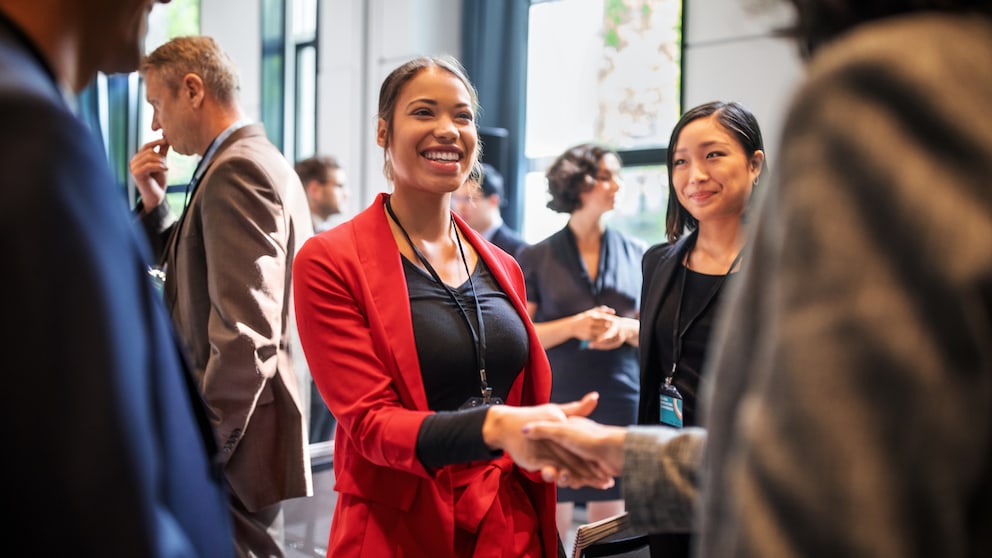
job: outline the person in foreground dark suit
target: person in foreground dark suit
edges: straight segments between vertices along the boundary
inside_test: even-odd
[[[505,204],[504,183],[503,176],[489,164],[481,163],[479,167],[481,174],[481,182],[477,172],[472,173],[466,183],[450,196],[452,209],[487,240],[491,242],[512,256],[516,256],[519,251],[528,244],[512,229],[503,221],[500,208]]]
[[[116,190],[101,147],[70,109],[71,99],[98,71],[121,72],[137,69],[151,0],[63,0],[40,3],[0,0],[0,158],[5,172],[0,182],[0,245],[5,267],[0,279],[0,304],[4,314],[0,334],[9,343],[3,359],[7,373],[0,409],[0,436],[4,441],[4,505],[14,514],[5,527],[22,554],[118,557],[232,557],[231,533],[219,469],[211,465],[217,451],[201,400],[191,382],[167,316],[146,270],[151,257],[144,239],[132,228],[122,190]]]
[[[584,429],[578,421],[570,432],[596,447],[597,456],[621,455],[625,487],[639,498],[628,502],[631,517],[657,524],[688,516],[698,500],[699,556],[827,556],[972,557],[992,555],[992,253],[986,241],[992,234],[992,0],[796,2],[802,46],[814,55],[786,119],[776,180],[761,194],[746,267],[731,288],[716,331],[703,400],[708,440],[704,446],[698,432],[654,429],[654,443],[637,431]],[[535,437],[551,436],[557,425],[532,426]]]

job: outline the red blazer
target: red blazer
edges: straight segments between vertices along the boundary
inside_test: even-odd
[[[310,239],[295,258],[293,277],[299,333],[315,383],[337,420],[334,469],[339,496],[332,523],[328,555],[337,557],[455,556],[455,524],[477,532],[476,556],[500,556],[511,538],[502,526],[501,499],[509,485],[519,485],[538,512],[544,556],[557,556],[557,534],[554,515],[555,487],[516,467],[508,457],[432,470],[425,469],[414,453],[421,422],[430,414],[421,376],[402,261],[382,206],[388,194],[381,194],[371,206],[350,221]],[[551,386],[550,366],[526,311],[524,279],[515,259],[490,245],[456,216],[456,224],[477,251],[524,320],[529,335],[530,357],[507,399],[507,404],[528,405],[548,403]],[[455,496],[464,485],[468,487],[455,504]]]

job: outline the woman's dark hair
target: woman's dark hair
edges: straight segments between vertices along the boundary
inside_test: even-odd
[[[698,226],[698,222],[678,200],[672,178],[675,152],[680,135],[685,126],[697,119],[714,116],[717,122],[735,137],[749,159],[756,151],[764,149],[761,131],[757,121],[752,113],[739,103],[716,101],[697,106],[684,113],[673,129],[667,149],[668,203],[666,218],[666,235],[670,243],[678,240],[684,232],[693,230]]]
[[[393,180],[391,163],[388,159],[388,150],[389,142],[392,138],[393,124],[397,100],[404,86],[421,72],[428,68],[435,67],[443,69],[456,77],[465,87],[469,94],[472,111],[477,117],[480,111],[477,91],[469,79],[461,63],[453,57],[446,55],[432,57],[419,57],[411,60],[394,69],[384,80],[380,88],[378,104],[378,117],[385,121],[387,132],[386,144],[384,148],[384,173],[388,180]],[[477,164],[482,152],[482,146],[481,141],[476,143],[476,151],[474,158]]]
[[[602,158],[609,153],[620,159],[619,155],[613,150],[590,143],[585,143],[573,147],[561,154],[550,167],[546,174],[548,189],[551,199],[547,204],[548,208],[561,213],[571,213],[581,207],[580,193],[590,190],[594,187]]]
[[[906,13],[921,11],[943,11],[948,12],[977,11],[992,12],[992,0],[836,0],[832,1],[818,0],[789,0],[796,7],[797,19],[793,27],[785,32],[797,40],[801,53],[805,56],[811,55],[818,47],[846,31],[862,23]]]

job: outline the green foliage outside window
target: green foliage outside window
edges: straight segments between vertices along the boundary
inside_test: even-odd
[[[168,8],[167,17],[167,33],[170,38],[198,34],[200,27],[199,21],[200,9],[199,0],[172,0],[166,7]]]

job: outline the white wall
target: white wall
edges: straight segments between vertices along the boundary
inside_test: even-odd
[[[233,59],[240,73],[241,83],[241,102],[249,117],[258,120],[260,112],[260,86],[261,32],[261,9],[259,0],[201,0],[201,10],[200,17],[202,34],[212,36]]]
[[[349,175],[352,193],[347,210],[352,213],[365,207],[378,192],[389,189],[382,173],[382,151],[375,143],[375,114],[379,86],[390,70],[416,55],[460,54],[461,0],[317,0],[321,3],[321,29],[317,151],[338,156]],[[686,0],[684,103],[686,108],[715,99],[740,101],[754,111],[764,132],[768,161],[775,164],[783,116],[792,91],[803,71],[791,42],[772,37],[772,30],[790,20],[792,10],[776,0]],[[260,0],[201,0],[201,32],[216,37],[238,64],[242,79],[242,101],[250,117],[259,118],[260,43]]]
[[[738,101],[748,107],[755,115],[762,129],[768,161],[773,165],[777,159],[780,131],[791,94],[802,73],[802,67],[792,41],[773,37],[772,30],[785,26],[792,18],[792,8],[785,2],[766,0],[686,0],[684,100],[683,107],[688,108],[713,100]]]
[[[378,192],[387,191],[389,186],[382,173],[383,159],[382,150],[375,143],[376,118],[379,87],[384,79],[392,70],[410,59],[418,56],[448,54],[458,57],[461,51],[460,33],[461,11],[461,0],[369,0],[369,18],[367,22],[368,38],[366,93],[368,110],[362,122],[362,145],[366,147],[363,162],[365,185],[361,207],[365,207]]]
[[[378,88],[391,69],[418,55],[460,54],[461,0],[318,0],[321,4],[321,30],[319,59],[317,152],[338,156],[348,175],[352,191],[346,212],[353,213],[365,207],[378,192],[387,190],[388,185],[382,173],[382,151],[375,143],[375,134]],[[201,0],[201,32],[216,38],[238,64],[242,80],[242,102],[249,117],[257,120],[260,114],[259,91],[261,49],[260,0]]]

